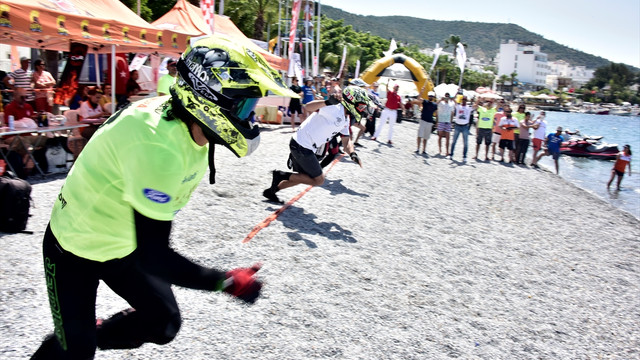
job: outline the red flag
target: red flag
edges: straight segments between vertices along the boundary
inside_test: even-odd
[[[201,0],[200,5],[203,15],[204,19],[210,30],[210,34],[214,33],[215,4],[215,0]]]
[[[297,25],[299,17],[299,14],[301,6],[301,0],[294,0],[292,7],[292,15],[290,32],[289,41],[289,47],[288,51],[289,57],[293,53],[295,41]]]
[[[126,95],[126,85],[129,78],[129,69],[127,57],[127,54],[123,53],[116,53],[116,78],[115,93],[119,95]],[[111,67],[111,56],[109,53],[108,58],[109,74],[107,82],[110,82],[111,76]]]

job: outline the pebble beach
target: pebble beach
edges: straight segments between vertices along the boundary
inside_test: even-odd
[[[377,142],[361,138],[362,147],[357,149],[363,164],[362,169],[346,157],[327,168],[325,185],[311,188],[301,185],[278,192],[287,208],[273,216],[283,206],[265,201],[261,191],[270,185],[272,169],[286,170],[291,125],[262,125],[261,146],[250,157],[238,159],[226,149],[216,149],[216,185],[209,185],[206,175],[185,208],[175,217],[171,244],[179,252],[201,264],[226,269],[264,263],[257,276],[264,281],[262,297],[251,307],[223,294],[173,287],[184,318],[176,339],[167,345],[146,344],[137,349],[97,351],[95,359],[238,359],[640,359],[640,220],[546,170],[472,159],[476,137],[470,137],[469,161],[462,162],[462,139],[458,141],[453,161],[438,155],[436,134],[428,141],[428,156],[415,153],[418,123],[405,121],[394,126],[393,146],[386,143],[386,126]],[[41,243],[54,200],[65,179],[63,174],[33,181],[31,217],[27,229],[34,234],[0,234],[0,359],[28,359],[53,327],[42,266]],[[107,317],[129,306],[102,283],[96,306],[97,317]],[[268,217],[276,218],[248,239],[248,235]]]

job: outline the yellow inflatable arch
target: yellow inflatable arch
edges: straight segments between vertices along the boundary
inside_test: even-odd
[[[412,79],[418,91],[422,97],[426,99],[428,92],[433,90],[434,87],[425,70],[418,62],[413,59],[402,54],[396,54],[379,59],[376,61],[365,70],[360,77],[364,81],[370,84],[379,79],[386,68],[396,63],[403,64],[411,73]]]

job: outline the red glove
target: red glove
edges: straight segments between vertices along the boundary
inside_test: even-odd
[[[231,270],[226,273],[227,278],[224,282],[223,291],[248,303],[254,304],[260,294],[262,283],[252,276],[263,266],[259,263],[255,263],[251,268],[239,268]]]

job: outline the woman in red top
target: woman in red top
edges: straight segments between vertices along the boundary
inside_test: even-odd
[[[612,169],[611,177],[606,187],[609,188],[614,179],[616,175],[618,176],[617,185],[617,190],[621,190],[620,184],[624,175],[625,168],[626,168],[628,164],[629,172],[629,176],[631,176],[631,157],[632,153],[629,144],[623,146],[623,151],[617,155],[616,160]]]

